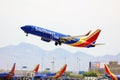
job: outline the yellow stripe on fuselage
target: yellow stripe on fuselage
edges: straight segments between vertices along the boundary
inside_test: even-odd
[[[86,38],[80,38],[80,40],[78,42],[70,44],[72,46],[74,46],[82,44],[86,42]]]

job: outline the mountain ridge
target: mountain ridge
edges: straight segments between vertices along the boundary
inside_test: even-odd
[[[55,66],[62,65],[66,63],[70,66],[68,69],[69,70],[74,70],[78,69],[79,64],[83,64],[80,66],[81,70],[85,70],[88,69],[88,63],[91,61],[98,61],[108,63],[110,61],[116,61],[120,62],[120,53],[119,53],[116,55],[111,55],[99,56],[95,57],[87,53],[79,51],[74,53],[72,53],[66,50],[61,48],[57,48],[53,50],[48,51],[44,50],[37,46],[32,44],[26,43],[21,43],[17,45],[11,45],[4,47],[0,47],[0,55],[1,53],[0,59],[1,57],[0,63],[3,64],[11,63],[15,62],[19,64],[20,65],[25,64],[29,66],[32,65],[38,64],[38,63],[45,66],[44,67],[44,68],[48,66],[51,66],[52,69],[52,63],[51,63],[54,59],[55,65]],[[6,59],[7,57],[7,61]]]

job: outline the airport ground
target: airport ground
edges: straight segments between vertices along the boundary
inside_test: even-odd
[[[110,80],[106,78],[105,75],[105,74],[98,76],[100,77],[94,76],[90,76],[92,77],[86,76],[81,75],[83,74],[73,73],[69,74],[69,75],[68,77],[68,73],[56,79],[50,78],[45,79],[44,77],[44,79],[34,78],[35,77],[30,75],[32,74],[29,73],[25,74],[27,73],[20,74],[16,73],[18,74],[15,74],[11,80]],[[21,72],[20,71],[20,73],[21,73]]]
[[[110,80],[105,76],[105,72],[104,69],[100,68],[101,69],[97,68],[95,69],[94,67],[93,70],[91,66],[90,65],[89,71],[85,72],[87,71],[76,72],[68,71],[66,71],[64,75],[63,75],[57,79],[54,79],[47,77],[47,79],[43,78],[45,79],[41,79],[35,78],[35,74],[34,76],[33,71],[23,70],[15,70],[15,73],[11,80]],[[112,70],[117,73],[120,73],[118,72],[120,68],[119,69],[120,64],[119,66],[118,62],[114,61],[115,62],[111,62],[107,65],[109,65],[115,69],[115,70]],[[38,72],[39,73],[51,73],[51,71],[47,70],[49,71],[44,70],[46,71]],[[7,71],[1,70],[0,69],[0,73],[3,73]],[[115,64],[117,67],[114,68]],[[4,80],[5,79],[0,79],[0,80]],[[115,71],[116,69],[118,71]],[[9,72],[8,70],[7,72]],[[90,63],[91,65],[91,62]]]
[[[22,77],[10,79],[13,80],[110,80],[106,78],[98,78],[94,77],[84,78],[73,78],[61,77],[57,79],[48,78],[46,79],[42,79],[32,78],[25,76],[27,77]]]

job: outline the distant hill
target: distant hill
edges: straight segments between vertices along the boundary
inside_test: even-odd
[[[66,50],[59,48],[49,51],[44,50],[35,45],[27,43],[21,43],[17,45],[12,45],[4,47],[1,47],[0,50],[0,68],[5,68],[3,67],[12,68],[10,67],[14,62],[17,63],[17,69],[21,69],[21,66],[24,65],[28,66],[28,69],[33,69],[33,68],[36,64],[40,64],[40,70],[43,70],[45,68],[52,68],[53,63],[52,65],[52,63],[54,59],[54,64],[55,70],[58,70],[62,65],[66,63],[68,64],[68,68],[66,69],[75,71],[78,70],[86,70],[88,69],[88,65],[89,61],[104,61],[102,62],[108,63],[110,60],[114,61],[116,60],[120,62],[120,53],[114,56],[112,55],[108,55],[95,57],[86,53],[82,52],[80,52],[72,53]]]

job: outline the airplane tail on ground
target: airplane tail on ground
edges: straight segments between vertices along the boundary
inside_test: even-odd
[[[9,79],[13,76],[15,71],[16,64],[15,62],[12,68],[7,77],[7,79]]]
[[[109,75],[112,80],[118,80],[116,76],[112,73],[106,64],[104,64],[104,68],[106,73]]]
[[[65,64],[56,74],[53,78],[57,78],[61,76],[66,70],[67,64]]]
[[[39,64],[37,64],[35,68],[33,70],[34,73],[37,73],[39,69]]]

